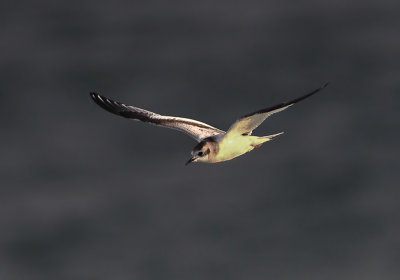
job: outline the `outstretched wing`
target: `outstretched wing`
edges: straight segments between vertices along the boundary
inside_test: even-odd
[[[241,134],[246,135],[250,135],[254,129],[258,127],[265,119],[274,114],[284,110],[296,103],[309,97],[326,87],[329,84],[327,83],[319,88],[305,95],[290,101],[282,103],[263,109],[257,111],[246,115],[237,120],[229,129],[224,137],[225,138],[235,135]]]
[[[90,93],[91,98],[102,108],[114,114],[127,118],[141,121],[156,125],[181,131],[189,135],[194,138],[199,142],[204,138],[224,133],[224,131],[220,130],[205,123],[186,118],[160,115],[137,107],[127,105],[117,102],[95,93]]]

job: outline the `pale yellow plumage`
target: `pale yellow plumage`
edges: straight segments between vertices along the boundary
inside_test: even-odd
[[[138,120],[160,126],[175,129],[187,133],[199,142],[192,150],[192,157],[186,164],[193,162],[205,162],[212,163],[230,160],[254,149],[282,134],[283,132],[267,136],[252,136],[252,131],[256,128],[267,118],[273,114],[284,110],[296,103],[314,94],[327,86],[327,82],[325,85],[305,95],[288,102],[278,104],[255,112],[244,116],[233,123],[233,124],[226,133],[221,130],[207,124],[192,119],[161,115],[136,107],[123,104],[104,97],[95,93],[90,93],[90,95],[95,102],[104,109],[114,114],[122,116],[131,119]]]
[[[219,151],[217,155],[215,155],[213,162],[217,162],[229,160],[251,151],[255,148],[259,147],[264,143],[271,140],[280,135],[284,133],[282,132],[276,134],[262,137],[256,136],[236,134],[232,135],[226,135],[221,141],[219,144]]]

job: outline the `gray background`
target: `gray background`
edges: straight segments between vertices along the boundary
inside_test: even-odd
[[[0,279],[348,279],[400,279],[399,137],[400,7],[398,0],[352,1],[345,0],[325,1],[49,1],[8,1],[0,9],[0,122],[1,126],[0,251]],[[198,119],[225,130],[240,115],[307,93],[326,81],[332,84],[319,94],[271,118],[256,130],[257,135],[286,131],[284,135],[254,152],[225,163],[184,165],[195,142],[183,134],[116,117],[104,111],[92,102],[88,93],[94,90],[114,99],[161,113]]]

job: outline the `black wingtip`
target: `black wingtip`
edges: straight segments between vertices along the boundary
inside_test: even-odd
[[[90,92],[89,94],[92,99],[94,100],[99,96],[101,95],[95,92]]]
[[[104,101],[108,99],[95,92],[90,92],[89,94],[93,101],[100,106],[104,108],[105,107],[105,103]]]
[[[125,105],[119,102],[115,101],[112,100],[99,94],[94,92],[90,92],[89,94],[95,103],[105,110],[116,115],[118,115],[127,118],[136,118],[140,119],[140,117],[138,117],[132,112],[127,109]]]
[[[329,82],[327,82],[325,83],[321,86],[308,94],[307,94],[304,96],[302,97],[306,97],[305,98],[310,96],[320,91],[326,87],[331,83]]]
[[[267,108],[263,109],[257,111],[246,115],[240,118],[243,118],[251,116],[255,114],[265,113],[281,108],[294,104],[307,98],[315,94],[323,89],[329,85],[329,82],[326,82],[326,83],[309,93],[297,98],[290,101],[281,103]]]
[[[92,100],[96,102],[97,104],[97,101],[99,94],[98,94],[95,92],[90,92],[89,94]]]
[[[322,89],[326,87],[331,83],[329,81],[327,82],[323,85],[319,88]]]
[[[277,107],[281,106],[283,107],[292,104],[294,104],[307,98],[315,94],[320,91],[326,87],[331,83],[329,82],[327,82],[318,88],[307,94],[297,98],[288,102],[283,103],[277,106]]]
[[[89,94],[93,101],[98,105],[107,111],[117,115],[119,115],[123,116],[123,112],[121,111],[120,104],[95,92],[90,92]]]
[[[311,96],[320,91],[326,87],[331,83],[329,82],[327,82],[321,86],[313,91],[305,95],[295,99],[289,102],[286,102],[286,104],[293,104],[303,100]]]

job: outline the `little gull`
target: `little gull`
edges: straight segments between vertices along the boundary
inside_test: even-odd
[[[284,110],[296,103],[309,97],[326,87],[328,83],[307,94],[295,99],[253,112],[242,117],[232,124],[227,132],[196,120],[185,118],[170,116],[166,116],[155,113],[136,107],[117,102],[96,93],[90,93],[91,98],[102,108],[112,113],[129,119],[138,120],[152,124],[181,131],[196,139],[198,143],[193,149],[191,153],[191,157],[186,163],[186,165],[192,162],[198,162],[213,163],[230,160],[261,146],[262,144],[275,138],[284,133],[282,132],[266,136],[252,136],[252,131],[258,127],[265,119],[274,114]]]

